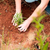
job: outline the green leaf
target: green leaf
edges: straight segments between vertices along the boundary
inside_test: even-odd
[[[44,25],[40,24],[40,26],[39,33],[41,33],[42,29],[43,31]]]
[[[47,15],[42,15],[42,16],[38,18],[38,22],[42,22],[40,21]]]
[[[35,25],[36,28],[39,29],[39,25]]]
[[[20,50],[17,48],[15,49],[13,50]]]
[[[33,18],[33,21],[32,22],[38,23],[36,19],[37,18]]]
[[[0,14],[1,16],[1,12]]]
[[[46,40],[48,36],[44,35],[44,36],[43,45]]]
[[[37,40],[39,41],[39,38],[37,36],[36,39]]]
[[[42,36],[40,34],[40,44],[41,50],[43,46],[43,41],[42,43],[43,39],[42,41]]]
[[[43,50],[48,50],[48,47],[49,43],[48,42],[44,45]]]
[[[18,23],[16,24],[18,25],[22,24],[24,20],[23,21],[22,14],[23,13],[15,13],[17,14],[13,17],[14,19],[14,23]]]
[[[28,47],[27,50],[30,50]]]

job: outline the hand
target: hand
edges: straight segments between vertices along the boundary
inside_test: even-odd
[[[18,29],[21,33],[22,31],[25,32],[26,31],[30,24],[29,20],[25,20],[22,24],[18,26]]]
[[[23,13],[16,13],[13,18],[12,22],[14,26],[20,25],[23,21],[22,14]]]

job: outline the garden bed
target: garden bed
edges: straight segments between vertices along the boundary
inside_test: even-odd
[[[5,43],[6,43],[8,36],[8,31],[9,33],[9,37],[10,43],[16,44],[20,45],[18,44],[23,43],[21,44],[26,43],[27,44],[26,47],[28,45],[26,39],[27,41],[28,38],[30,33],[31,36],[31,34],[34,35],[34,31],[36,30],[34,26],[33,25],[32,23],[26,32],[19,32],[17,28],[14,27],[16,26],[13,26],[11,22],[14,14],[15,14],[15,7],[14,2],[9,2],[8,0],[4,0],[6,1],[0,3],[0,39],[2,36],[3,28],[4,26],[4,33]],[[38,5],[40,3],[37,2],[33,2],[35,3],[29,3],[31,4],[27,3],[32,6],[30,7],[24,4],[22,4],[22,9],[23,17],[24,17],[28,18],[32,13]],[[43,34],[43,32],[48,35],[50,35],[50,16],[46,16],[41,22],[43,25],[44,23],[44,29],[41,34]],[[48,41],[49,43],[48,50],[50,50],[50,40],[50,36],[49,36],[46,41]],[[32,44],[31,46],[31,48],[33,44],[34,46],[34,42],[36,45],[37,40],[36,42],[33,36],[32,39],[33,37],[33,42],[31,43],[30,41],[30,44]],[[35,4],[36,4],[36,5],[35,6]]]

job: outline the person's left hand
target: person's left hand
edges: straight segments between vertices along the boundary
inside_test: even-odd
[[[29,26],[30,25],[30,21],[29,20],[25,20],[22,24],[18,26],[18,30],[21,32],[25,32]]]

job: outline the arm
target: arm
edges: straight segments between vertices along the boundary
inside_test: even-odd
[[[15,0],[16,8],[16,13],[20,13],[21,11],[21,0]]]
[[[41,3],[40,4],[35,10],[32,14],[28,19],[28,21],[29,19],[31,23],[33,19],[32,17],[38,17],[38,13],[40,10],[40,14],[44,11],[48,4],[49,0],[41,0]]]
[[[17,23],[15,23],[15,19],[17,20],[16,13],[21,13],[21,0],[15,0],[15,5],[16,5],[16,11],[12,20],[11,23],[13,23],[14,26],[17,26]],[[14,19],[14,18],[16,18]]]

